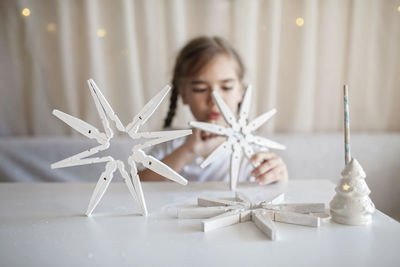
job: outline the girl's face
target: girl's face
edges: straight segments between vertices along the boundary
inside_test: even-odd
[[[233,114],[237,114],[239,104],[242,100],[243,92],[243,88],[236,71],[237,67],[235,60],[228,56],[224,55],[219,55],[205,65],[199,73],[187,81],[180,92],[184,103],[189,105],[192,113],[197,121],[207,122],[211,121],[222,124],[226,124],[219,109],[212,97],[212,92],[216,90],[231,110]]]

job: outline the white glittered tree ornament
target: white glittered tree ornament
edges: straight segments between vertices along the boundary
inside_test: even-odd
[[[372,214],[375,210],[375,207],[369,196],[371,192],[365,181],[366,175],[363,169],[357,160],[351,157],[350,150],[350,134],[349,119],[348,96],[348,88],[346,84],[344,87],[344,105],[345,127],[345,167],[341,174],[342,178],[336,188],[335,187],[336,194],[330,203],[330,211],[332,220],[338,223],[352,225],[363,225],[370,224],[372,220]]]
[[[352,158],[350,162],[347,164],[342,172],[342,178],[336,188],[335,187],[336,194],[330,203],[331,216],[334,221],[339,223],[353,225],[363,225],[371,223],[372,219],[371,215],[374,211],[375,207],[369,196],[371,192],[365,180],[366,175],[362,167],[356,159]]]

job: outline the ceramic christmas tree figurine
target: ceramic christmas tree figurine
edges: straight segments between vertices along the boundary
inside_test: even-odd
[[[342,178],[335,190],[336,194],[330,203],[330,211],[332,220],[338,223],[353,225],[365,225],[371,223],[372,219],[372,214],[375,210],[375,207],[370,198],[369,199],[370,190],[365,182],[366,174],[357,160],[351,157],[350,148],[350,134],[349,119],[348,96],[348,88],[346,84],[344,87],[344,102],[345,134],[345,167],[341,174]]]
[[[352,158],[350,162],[347,164],[342,172],[342,178],[335,190],[336,194],[330,203],[331,216],[334,221],[339,223],[353,225],[363,225],[371,223],[372,216],[371,215],[376,208],[369,197],[370,191],[365,180],[366,175],[360,164],[356,159]]]

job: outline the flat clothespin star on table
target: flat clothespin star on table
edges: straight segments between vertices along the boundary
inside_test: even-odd
[[[325,220],[329,219],[329,215],[325,213],[325,203],[295,203],[281,204],[284,200],[284,194],[281,194],[269,201],[263,201],[259,203],[252,203],[247,196],[240,192],[236,192],[235,200],[218,199],[208,198],[198,198],[198,202],[199,208],[182,208],[178,210],[178,218],[183,219],[207,219],[202,222],[202,228],[204,232],[231,225],[252,220],[257,227],[272,240],[275,240],[277,236],[277,228],[273,221],[313,227],[319,227],[321,219]]]
[[[171,89],[168,85],[164,88],[146,104],[140,112],[136,115],[131,123],[125,128],[95,83],[91,78],[88,85],[105,132],[101,132],[95,127],[79,119],[58,110],[54,110],[53,114],[61,120],[82,134],[91,139],[95,139],[100,145],[55,163],[50,166],[53,168],[59,168],[104,162],[106,162],[105,170],[100,176],[90,200],[86,215],[90,216],[95,208],[102,198],[112,179],[115,171],[119,171],[132,196],[138,203],[141,209],[142,215],[146,216],[148,213],[137,169],[136,162],[143,164],[145,167],[167,178],[183,185],[187,185],[187,180],[165,164],[153,157],[145,153],[142,149],[151,146],[191,134],[191,130],[168,131],[156,132],[138,132],[139,128],[144,124],[157,108]],[[112,121],[120,132],[126,132],[133,139],[150,139],[150,140],[133,146],[132,150],[132,154],[128,159],[128,163],[131,168],[129,174],[126,170],[123,161],[117,160],[110,156],[98,157],[89,157],[99,152],[108,149],[110,145],[110,140],[115,136],[108,120]]]
[[[242,149],[249,160],[255,153],[251,145],[254,144],[267,148],[279,149],[284,150],[285,146],[263,137],[252,134],[252,132],[256,130],[265,123],[276,113],[276,108],[259,116],[251,121],[248,121],[252,89],[250,85],[246,90],[239,111],[239,117],[238,121],[227,105],[215,90],[212,94],[213,98],[220,110],[225,120],[231,127],[229,128],[216,124],[194,121],[189,123],[191,127],[197,128],[204,131],[227,137],[227,140],[217,147],[200,165],[203,168],[207,166],[229,150],[231,152],[230,167],[230,186],[231,190],[236,190],[240,165],[242,158]],[[256,163],[253,167],[258,167],[260,163]]]

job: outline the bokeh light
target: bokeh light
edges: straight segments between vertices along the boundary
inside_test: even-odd
[[[97,29],[97,33],[96,31],[97,36],[101,38],[105,37],[106,33],[106,30],[104,28],[101,28]]]
[[[26,8],[24,8],[21,12],[22,15],[25,16],[29,16],[31,13],[30,9]]]
[[[296,20],[296,25],[300,27],[304,25],[304,19],[302,17],[298,17]]]

